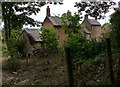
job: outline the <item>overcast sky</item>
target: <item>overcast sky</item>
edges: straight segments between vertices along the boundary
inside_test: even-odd
[[[41,11],[36,15],[34,15],[30,16],[36,20],[43,22],[46,16],[46,7],[49,5],[50,9],[51,16],[57,15],[60,14],[60,15],[67,12],[69,9],[73,15],[75,11],[76,12],[77,12],[77,8],[75,6],[74,8],[75,2],[79,2],[82,0],[63,0],[63,5],[61,5],[57,4],[57,5],[50,4],[44,5],[46,6],[41,7]],[[104,23],[108,23],[110,18],[109,17],[114,11],[115,10],[111,10],[110,12],[106,14],[106,18],[104,19],[98,20],[102,26]],[[117,2],[120,0],[115,0],[113,1]],[[28,26],[23,26],[26,27],[30,27]],[[92,19],[94,18],[88,17]],[[83,15],[85,15],[84,13]]]
[[[77,8],[75,6],[74,8],[75,2],[79,2],[82,0],[63,0],[63,5],[58,5],[60,4],[54,5],[55,4],[48,4],[41,7],[41,11],[36,15],[31,15],[31,17],[38,21],[43,22],[46,16],[46,7],[49,5],[50,9],[51,16],[54,16],[54,13],[56,15],[60,14],[60,15],[67,12],[69,9],[71,12],[73,16],[74,12],[77,12]],[[105,15],[108,16],[104,19],[100,20],[98,20],[101,24],[102,26],[104,23],[108,23],[110,18],[109,19],[110,13],[111,15],[114,11],[115,10],[111,10],[110,12]],[[113,1],[117,2],[120,0],[114,0]],[[24,26],[24,28],[29,27],[31,26]],[[94,18],[88,17],[92,19]],[[84,13],[83,15],[85,15]]]

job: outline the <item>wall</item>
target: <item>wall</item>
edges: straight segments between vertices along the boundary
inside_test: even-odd
[[[63,43],[64,41],[65,40],[66,40],[65,36],[66,36],[64,33],[65,30],[63,28],[62,29],[60,25],[59,28],[57,25],[56,27],[54,26],[53,25],[49,19],[47,18],[46,17],[45,22],[43,25],[43,28],[53,28],[59,32],[56,33],[58,40],[59,38],[59,44]]]
[[[83,24],[81,25],[87,29],[91,30],[92,29],[91,24],[87,21],[85,20],[81,23]]]
[[[92,26],[92,37],[95,38],[101,37],[102,32],[101,27],[102,26]]]
[[[30,44],[28,35],[25,30],[24,32],[23,30],[23,32],[19,38],[21,42],[22,40],[23,42],[23,52],[26,57],[28,53],[32,47]]]
[[[63,43],[64,41],[65,39],[66,41],[66,36],[68,36],[64,34],[65,29],[61,28],[60,27],[58,33],[57,31],[57,36],[59,40],[59,44]],[[57,30],[58,30],[58,28],[54,28]]]
[[[53,24],[51,22],[48,18],[46,18],[43,25],[43,28],[54,28]]]

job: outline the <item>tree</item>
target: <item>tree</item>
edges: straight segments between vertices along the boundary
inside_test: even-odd
[[[79,14],[75,13],[74,14],[72,17],[71,12],[67,12],[67,13],[62,14],[61,18],[62,24],[62,26],[65,30],[65,34],[68,34],[70,37],[71,33],[78,33],[81,28],[81,26],[79,22],[81,18]]]
[[[78,9],[78,11],[81,15],[83,11],[84,12],[88,15],[95,18],[95,19],[99,19],[104,18],[104,15],[108,12],[110,11],[108,10],[112,9],[112,6],[116,5],[116,3],[112,1],[88,1],[84,2],[79,2],[79,3],[77,2],[75,3],[75,7],[79,8]]]
[[[35,14],[35,15],[40,11],[40,7],[44,6],[47,2],[7,2],[2,2],[2,13],[4,25],[5,33],[5,35],[6,43],[9,51],[10,47],[9,44],[10,46],[10,44],[8,40],[8,39],[11,35],[11,30],[14,29],[22,29],[23,25],[28,25],[35,26],[35,25],[39,26],[40,22],[36,21],[30,17],[30,15]],[[57,2],[61,4],[63,2]],[[49,3],[54,3],[52,2],[48,2]]]
[[[102,37],[105,38],[109,38],[110,36],[111,28],[111,24],[110,23],[106,23],[102,25]]]
[[[112,28],[111,35],[112,47],[117,50],[116,54],[119,58],[120,56],[119,52],[120,54],[120,22],[119,24],[120,20],[120,12],[119,8],[115,11],[117,12],[114,12],[111,16],[110,23],[111,21],[111,30]],[[119,85],[120,79],[120,60],[118,57],[118,64],[117,62],[118,66],[117,77],[118,83]],[[119,6],[120,8],[120,5]]]
[[[120,49],[120,39],[119,41],[120,37],[120,22],[119,24],[120,18],[120,12],[118,11],[117,11],[111,15],[111,19],[110,19],[112,31],[111,33],[112,45],[113,47],[118,48]]]
[[[7,40],[10,36],[11,32],[11,29],[17,29],[19,27],[20,30],[22,28],[24,24],[26,25],[31,24],[29,25],[36,26],[34,25],[38,24],[38,22],[33,20],[33,19],[28,16],[32,15],[33,13],[35,14],[39,12],[40,11],[40,7],[44,5],[46,3],[41,3],[25,2],[2,2],[2,13],[4,25],[5,30],[6,42]],[[17,13],[19,12],[20,14]]]
[[[42,36],[42,37],[45,49],[47,49],[49,51],[55,50],[56,49],[58,44],[58,40],[56,36],[56,32],[58,32],[54,29],[50,29],[47,28],[43,29]]]

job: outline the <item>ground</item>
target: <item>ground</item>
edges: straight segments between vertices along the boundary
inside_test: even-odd
[[[37,59],[35,60],[31,58],[30,60],[29,58],[29,62],[27,66],[27,62],[26,59],[21,60],[23,61],[23,65],[21,69],[16,72],[13,72],[11,73],[5,70],[3,70],[2,75],[3,84],[18,85],[24,85],[28,84],[35,85],[33,84],[46,85],[65,85],[66,83],[66,73],[62,71],[59,71],[59,67],[61,66],[60,57],[58,60],[58,56],[54,56],[53,58],[43,58]]]
[[[65,85],[67,84],[66,79],[66,73],[64,65],[63,61],[62,63],[61,60],[60,55],[55,55],[51,57],[45,57],[33,60],[35,59],[33,58],[29,59],[29,62],[27,66],[27,61],[26,59],[22,59],[23,64],[21,70],[20,68],[17,72],[13,72],[11,73],[5,70],[3,70],[2,75],[3,81],[3,85],[59,85],[57,86]],[[91,59],[84,62],[85,63],[80,66],[82,66],[80,70],[75,69],[74,71],[73,69],[74,80],[74,84],[80,85],[78,84],[85,85],[105,85],[105,84],[109,85],[109,81],[108,74],[106,66],[106,59],[104,58],[99,58],[97,59],[91,60]],[[116,62],[117,59],[114,59],[113,63],[114,67],[114,72],[115,72]],[[116,75],[115,73],[113,74]]]

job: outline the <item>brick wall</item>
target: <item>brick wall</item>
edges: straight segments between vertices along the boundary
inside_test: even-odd
[[[51,22],[48,18],[46,18],[44,24],[43,23],[43,28],[54,28],[53,24]]]
[[[68,36],[64,34],[65,29],[61,28],[58,28],[60,29],[56,28],[54,29],[58,30],[58,33],[57,31],[57,36],[59,41],[59,45],[60,44],[64,42],[65,39],[66,41],[66,36]]]
[[[54,28],[56,31],[57,29],[57,31],[56,35],[59,40],[59,44],[64,43],[62,42],[67,39],[65,37],[66,35],[64,33],[65,30],[59,26],[60,27],[56,26],[55,28],[49,19],[46,19],[44,25],[43,23],[43,28],[52,28],[50,29]]]
[[[92,36],[93,38],[100,37],[102,32],[101,30],[101,26],[92,26]]]
[[[23,32],[19,38],[20,41],[23,41],[23,52],[26,57],[29,51],[32,47],[30,44],[28,34],[27,35],[26,31],[23,31]]]

